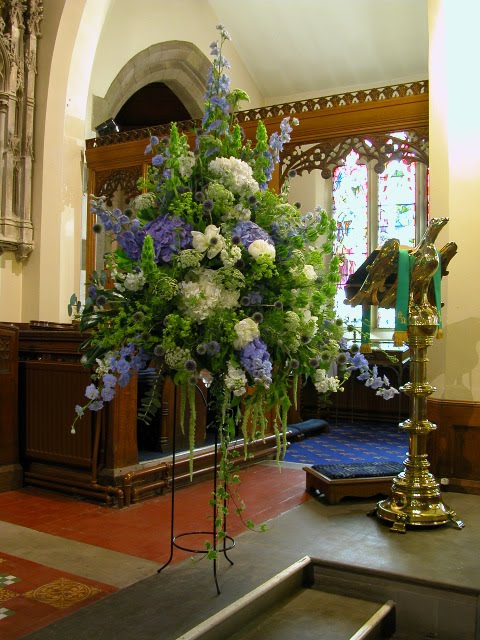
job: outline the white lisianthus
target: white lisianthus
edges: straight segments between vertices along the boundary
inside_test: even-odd
[[[234,328],[236,333],[238,337],[234,342],[235,349],[240,350],[260,335],[258,324],[251,318],[247,318],[240,321],[236,324]]]
[[[248,252],[255,260],[262,256],[267,256],[274,260],[276,254],[274,246],[268,242],[262,239],[257,239],[252,242],[248,247]]]
[[[141,290],[144,285],[146,280],[144,275],[142,271],[135,273],[128,273],[124,281],[124,286],[127,290],[136,292]]]
[[[220,257],[224,266],[233,266],[240,260],[241,256],[241,249],[238,245],[234,245],[227,249],[223,249],[220,254]]]
[[[313,378],[314,386],[318,393],[335,392],[342,390],[340,386],[340,381],[337,376],[328,376],[324,369],[317,369],[314,374]]]
[[[214,225],[208,225],[203,233],[196,231],[192,231],[192,244],[194,249],[203,253],[207,252],[207,257],[211,259],[217,256],[225,247],[225,240],[220,233],[220,229]]]
[[[243,396],[246,392],[247,379],[244,371],[229,362],[227,366],[227,374],[224,379],[224,381],[226,388],[232,391],[234,396]]]
[[[318,277],[317,276],[316,272],[313,266],[309,264],[306,264],[303,269],[303,273],[308,280],[314,280]]]

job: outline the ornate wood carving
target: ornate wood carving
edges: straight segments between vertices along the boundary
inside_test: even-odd
[[[139,190],[137,186],[138,179],[142,176],[143,167],[140,165],[96,172],[96,184],[95,195],[100,196],[105,196],[107,205],[111,207],[116,192],[120,189],[124,196],[125,203],[128,204],[135,196],[139,194]]]
[[[380,174],[384,171],[386,163],[393,159],[404,159],[410,162],[421,162],[428,165],[428,131],[419,129],[405,132],[408,136],[404,139],[387,133],[383,134],[375,133],[368,135],[341,137],[323,141],[314,145],[306,146],[290,144],[285,146],[282,156],[281,176],[280,180],[282,184],[293,170],[297,174],[320,169],[323,179],[330,179],[333,169],[342,164],[346,156],[352,149],[360,155],[360,162],[365,163],[375,159],[375,171]]]
[[[43,0],[4,0],[0,4],[0,254],[6,250],[16,251],[17,260],[24,261],[33,249],[33,231],[31,205],[32,185],[34,103],[35,92],[36,54],[40,23],[43,16]]]
[[[297,101],[236,112],[236,118],[239,123],[244,123],[262,119],[285,116],[368,102],[383,101],[408,96],[419,95],[428,92],[428,80],[377,88]],[[169,135],[171,125],[161,125],[159,126],[114,133],[96,138],[87,140],[86,145],[87,149],[91,149],[126,142],[148,139],[152,134],[158,136]],[[187,120],[178,123],[179,131],[183,133],[189,133],[199,125],[199,120]]]
[[[238,112],[237,116],[238,122],[244,122],[281,116],[283,117],[291,115],[368,102],[383,101],[403,97],[428,93],[428,81],[415,82],[344,93],[335,95],[302,100]]]

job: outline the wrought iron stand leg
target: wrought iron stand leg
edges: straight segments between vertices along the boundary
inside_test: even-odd
[[[174,542],[174,525],[175,503],[175,472],[176,450],[176,430],[175,425],[173,429],[172,448],[173,446],[172,455],[171,487],[171,510],[170,533],[170,554],[168,559],[165,564],[160,567],[157,571],[158,574],[166,567],[170,564],[173,558]]]

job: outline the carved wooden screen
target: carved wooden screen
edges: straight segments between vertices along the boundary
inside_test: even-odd
[[[258,120],[263,119],[269,133],[277,130],[282,119],[287,116],[298,116],[300,125],[293,129],[291,142],[284,150],[280,170],[275,173],[271,183],[271,188],[279,188],[293,167],[299,173],[318,169],[330,176],[343,148],[350,145],[353,139],[359,145],[366,139],[374,142],[380,164],[388,156],[391,132],[408,130],[417,141],[415,148],[419,156],[426,157],[424,143],[428,129],[428,82],[418,82],[276,105],[239,112],[237,118],[248,138],[254,139]],[[101,192],[112,198],[132,198],[134,179],[147,169],[148,157],[144,153],[151,132],[158,136],[168,134],[169,128],[161,125],[150,130],[145,129],[112,134],[87,141],[86,159],[89,172],[89,192],[99,196]],[[90,212],[87,227],[87,275],[95,266],[96,241],[91,230],[94,221]],[[192,120],[179,123],[180,131],[189,134],[196,125]],[[372,151],[363,145],[365,154]]]

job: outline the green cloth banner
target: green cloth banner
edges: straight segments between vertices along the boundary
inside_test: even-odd
[[[396,309],[395,314],[395,330],[393,338],[395,346],[402,346],[408,339],[407,331],[408,325],[409,292],[410,274],[410,262],[415,259],[409,254],[408,249],[399,249],[397,283]]]
[[[370,337],[371,337],[371,305],[363,305],[362,308],[362,321],[361,336],[361,340],[360,353],[370,353],[371,351]]]

